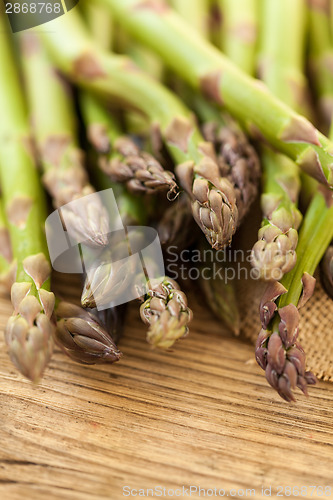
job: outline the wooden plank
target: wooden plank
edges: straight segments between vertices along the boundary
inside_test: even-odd
[[[88,367],[75,364],[57,350],[42,382],[35,387],[21,377],[10,364],[2,336],[0,355],[0,499],[123,499],[123,487],[152,488],[158,485],[167,489],[195,486],[203,488],[223,488],[228,496],[249,497],[263,497],[262,486],[272,486],[272,497],[277,498],[278,486],[333,486],[333,432],[332,428],[333,386],[322,382],[310,390],[310,398],[298,397],[297,404],[289,405],[281,400],[267,384],[262,372],[253,360],[253,346],[232,337],[193,299],[195,314],[190,336],[178,344],[172,353],[152,351],[145,341],[145,327],[140,323],[136,305],[130,306],[127,324],[120,346],[125,356],[117,365]],[[0,300],[0,323],[2,331],[12,307],[6,297]],[[68,287],[62,282],[57,285],[63,296],[73,297],[79,291],[75,285]],[[330,498],[317,491],[303,495],[308,498]],[[203,494],[192,492],[191,498],[202,498]]]

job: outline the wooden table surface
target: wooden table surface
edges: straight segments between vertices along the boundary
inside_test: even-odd
[[[0,498],[6,500],[37,499],[122,499],[130,487],[141,499],[139,488],[166,487],[164,498],[177,498],[171,494],[185,493],[183,498],[203,498],[203,490],[195,492],[193,487],[225,489],[225,496],[263,498],[262,487],[272,487],[271,498],[277,498],[279,492],[288,496],[289,491],[277,488],[304,486],[303,495],[308,498],[331,498],[321,494],[321,489],[312,492],[311,486],[333,486],[333,434],[332,429],[333,385],[322,383],[311,389],[309,399],[299,396],[297,403],[289,405],[281,400],[267,384],[262,372],[253,360],[252,346],[222,331],[220,325],[191,297],[195,317],[189,338],[178,343],[172,354],[151,350],[145,341],[145,327],[139,322],[136,306],[130,307],[126,329],[119,345],[125,356],[117,365],[83,366],[75,364],[57,350],[41,383],[37,387],[22,378],[11,365],[1,335],[0,388]],[[2,330],[12,309],[7,298],[1,300],[0,322]],[[74,290],[62,285],[62,295],[72,296]]]

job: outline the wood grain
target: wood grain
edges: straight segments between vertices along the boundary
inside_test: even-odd
[[[229,496],[246,497],[246,489],[255,489],[255,498],[263,498],[261,486],[272,486],[272,498],[277,498],[277,486],[333,485],[333,433],[332,428],[333,386],[322,382],[310,390],[310,399],[299,396],[296,404],[289,405],[278,398],[266,382],[262,372],[254,362],[252,346],[232,337],[191,297],[195,315],[190,336],[178,344],[172,353],[150,350],[145,341],[145,327],[140,323],[135,305],[130,308],[126,328],[120,346],[125,355],[117,365],[89,367],[75,364],[57,350],[41,384],[35,387],[21,377],[9,363],[2,335],[1,339],[0,388],[0,498],[6,500],[37,499],[122,499],[125,484],[133,488],[152,488],[157,485],[171,489],[193,485],[203,488],[223,488]],[[0,300],[1,309],[0,320],[2,331],[12,308],[7,298]],[[63,296],[70,297],[76,292],[75,284],[70,287],[62,282],[58,286]],[[311,496],[309,490],[306,498],[330,498],[315,493]],[[203,494],[193,493],[190,498],[203,498]],[[241,491],[229,493],[232,488]],[[163,498],[173,498],[171,493]]]

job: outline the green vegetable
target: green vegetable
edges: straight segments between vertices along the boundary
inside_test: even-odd
[[[133,35],[156,51],[169,66],[195,88],[200,90],[219,104],[224,104],[229,111],[248,126],[257,137],[264,137],[274,147],[294,160],[298,166],[324,184],[333,186],[333,144],[315,128],[308,120],[296,113],[269,92],[265,86],[246,75],[216,49],[203,39],[174,12],[161,1],[144,2],[140,0],[103,0],[104,4],[109,6],[115,18]]]
[[[221,48],[223,53],[248,75],[255,75],[256,57],[256,49],[258,34],[258,21],[259,7],[258,0],[218,0],[218,4],[221,12],[223,21],[221,31]]]
[[[296,262],[296,249],[298,238],[298,231],[302,218],[301,214],[297,207],[300,188],[300,180],[298,166],[286,156],[280,155],[264,145],[261,149],[261,158],[264,172],[263,181],[263,192],[261,198],[261,205],[263,213],[263,221],[258,234],[258,242],[254,245],[252,255],[252,264],[258,271],[261,278],[267,280],[280,280],[284,274],[292,269]],[[260,61],[260,70],[261,76],[272,92],[286,103],[296,110],[305,110],[304,103],[306,99],[306,81],[303,73],[306,29],[306,9],[303,0],[296,0],[292,2],[288,0],[274,0],[263,3]],[[285,37],[281,44],[281,29]]]
[[[81,108],[87,127],[87,134],[89,140],[99,154],[99,164],[102,169],[109,177],[112,182],[124,182],[130,191],[149,194],[156,192],[168,190],[170,196],[175,195],[177,188],[174,173],[165,170],[153,156],[141,150],[134,142],[131,138],[123,134],[115,119],[98,101],[96,97],[86,92],[82,92],[80,100]]]
[[[52,331],[54,327],[51,320],[54,304],[54,296],[50,291],[50,276],[51,268],[48,256],[44,231],[44,224],[46,217],[45,202],[34,158],[31,138],[23,94],[16,71],[13,52],[10,45],[10,36],[6,18],[1,14],[0,19],[0,107],[3,117],[0,121],[0,177],[4,206],[16,269],[16,277],[11,289],[11,297],[14,311],[5,328],[5,337],[11,359],[23,375],[36,383],[41,377],[53,351]]]
[[[231,185],[221,178],[217,165],[211,157],[211,145],[204,141],[197,128],[192,115],[179,99],[160,84],[143,73],[126,57],[109,55],[98,48],[88,36],[74,10],[69,15],[65,16],[60,21],[54,20],[43,32],[43,37],[57,66],[73,80],[86,89],[104,95],[116,97],[146,114],[151,120],[157,137],[162,137],[169,151],[177,165],[176,172],[181,185],[191,198],[193,215],[208,240],[214,248],[220,248],[229,242],[236,229],[238,216],[234,191]]]
[[[24,73],[34,133],[43,169],[43,183],[50,194],[56,208],[67,205],[63,214],[70,233],[77,241],[84,242],[90,246],[95,247],[104,246],[107,242],[107,237],[109,222],[106,211],[97,195],[92,197],[87,196],[95,192],[88,179],[83,162],[83,152],[79,150],[75,118],[75,112],[70,93],[64,82],[49,62],[38,37],[29,32],[22,37],[22,53]],[[80,198],[79,204],[67,204]]]

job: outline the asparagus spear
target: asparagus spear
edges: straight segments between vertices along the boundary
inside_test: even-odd
[[[156,133],[161,135],[177,165],[176,173],[182,186],[191,198],[193,215],[213,248],[221,248],[231,240],[237,226],[238,215],[234,190],[230,182],[219,175],[218,167],[213,158],[211,146],[204,141],[197,128],[189,110],[169,91],[136,68],[128,58],[119,56],[112,56],[99,49],[87,35],[74,9],[69,15],[63,17],[59,23],[52,21],[52,28],[43,29],[43,37],[57,65],[69,76],[80,85],[89,90],[124,100],[130,105],[146,114],[154,125]]]
[[[302,307],[312,295],[315,285],[314,272],[333,236],[333,206],[331,193],[318,191],[313,198],[307,211],[301,228],[297,252],[298,259],[295,268],[286,275],[281,282],[269,286],[262,300],[260,310],[262,322],[262,329],[259,335],[256,346],[256,358],[258,363],[265,371],[267,380],[285,400],[290,401],[295,400],[292,390],[297,386],[307,395],[307,384],[316,383],[313,375],[305,370],[305,353],[297,340],[299,328],[299,314],[298,309]]]
[[[238,209],[238,225],[240,225],[250,208],[258,193],[258,183],[261,173],[258,155],[237,123],[226,114],[222,114],[198,95],[193,100],[193,106],[199,116],[203,122],[202,129],[204,138],[213,144],[217,157],[217,161],[220,173],[223,177],[227,178],[234,187],[236,198],[236,202]]]
[[[299,170],[296,164],[285,156],[279,155],[263,145],[261,158],[264,170],[263,183],[263,193],[261,197],[261,205],[263,213],[263,220],[258,235],[258,240],[253,247],[252,256],[252,264],[258,271],[261,278],[267,280],[280,280],[284,274],[293,268],[296,262],[296,249],[298,238],[298,231],[302,218],[301,214],[297,207],[300,185]],[[260,68],[261,76],[272,92],[293,108],[299,110],[304,109],[306,90],[306,83],[303,75],[306,19],[306,10],[303,0],[296,0],[292,3],[287,0],[274,0],[263,3],[263,20],[262,24]],[[284,34],[284,44],[280,42],[281,30]]]
[[[192,311],[188,308],[186,295],[180,289],[179,285],[173,280],[165,276],[164,278],[147,282],[147,288],[143,303],[140,308],[140,314],[142,319],[149,327],[147,335],[147,342],[153,346],[163,349],[168,349],[172,347],[176,341],[187,336],[189,331],[188,324],[192,318]]]
[[[296,111],[306,116],[311,116],[311,109],[309,105],[309,98],[306,78],[304,74],[304,65],[307,30],[307,10],[304,0],[295,0],[294,2],[273,0],[272,2],[263,2],[261,14],[262,22],[262,30],[260,34],[259,55],[258,59],[259,73],[261,78],[275,95]],[[281,43],[281,29],[283,25],[283,43]]]
[[[202,128],[204,138],[214,145],[217,161],[221,175],[229,180],[234,187],[238,212],[238,225],[240,225],[244,217],[248,211],[257,194],[260,171],[259,160],[255,151],[249,143],[246,137],[240,128],[226,113],[222,113],[206,101],[196,92],[191,91],[187,88],[183,89],[183,94],[203,123]],[[179,12],[186,20],[190,22],[192,17],[200,17],[200,13],[204,6],[199,2],[193,2],[190,11],[187,16],[184,16],[184,9],[180,9]],[[203,29],[199,33],[206,38],[206,33]],[[179,7],[177,4],[177,11]]]
[[[113,340],[113,336],[118,333],[119,327],[115,311],[107,326],[108,332],[99,319],[93,314],[76,305],[66,302],[58,302],[55,308],[56,324],[54,339],[61,349],[72,359],[78,362],[87,364],[106,363],[112,363],[120,359],[121,353],[117,348]],[[0,266],[1,281],[10,289],[15,274],[11,270],[17,266],[12,265],[12,254],[8,231],[2,211],[0,211],[0,241],[1,245]],[[112,328],[112,335],[108,333]]]
[[[266,139],[273,147],[289,156],[306,172],[327,185],[332,185],[333,179],[332,143],[324,136],[307,120],[299,115],[270,93],[264,85],[246,75],[234,65],[216,49],[203,39],[160,0],[148,2],[141,0],[103,0],[104,4],[109,6],[115,18],[133,35],[160,54],[163,60],[190,84],[203,92],[219,104],[224,104],[229,111],[248,126],[255,135]]]
[[[0,109],[4,118],[0,120],[0,176],[4,205],[16,268],[15,282],[11,288],[11,298],[14,311],[5,328],[5,337],[11,359],[21,373],[35,383],[41,377],[53,351],[52,331],[54,327],[51,320],[54,304],[54,296],[50,291],[50,275],[51,267],[49,262],[43,226],[46,217],[45,202],[32,152],[30,132],[22,92],[14,63],[14,55],[10,47],[9,32],[5,16],[0,14]]]
[[[307,4],[309,5],[310,59],[310,65],[313,78],[319,99],[319,105],[326,128],[330,129],[329,137],[332,139],[333,135],[333,93],[332,87],[333,83],[333,69],[332,71],[333,57],[332,38],[330,22],[330,4],[329,0],[325,0],[318,2],[312,0]],[[329,246],[321,264],[321,278],[325,289],[329,295],[333,297],[333,255],[332,246]]]
[[[159,57],[150,49],[139,43],[134,39],[124,30],[121,31],[121,45],[116,52],[128,55],[133,62],[147,74],[156,80],[162,82],[164,78],[165,68],[163,63]],[[136,119],[140,118],[136,112]],[[145,118],[141,116],[141,120]]]
[[[258,272],[262,280],[280,280],[284,274],[294,267],[297,259],[296,250],[298,239],[298,230],[303,216],[297,208],[297,204],[300,187],[299,171],[296,164],[283,155],[278,155],[266,147],[262,147],[261,158],[264,171],[263,178],[263,192],[261,196],[261,206],[263,214],[263,220],[258,235],[258,240],[252,248],[251,262]]]
[[[224,115],[202,98],[197,92],[193,93],[186,89],[182,91],[203,122],[202,128],[205,139],[213,143],[220,171],[223,176],[228,178],[235,188],[239,217],[238,224],[240,224],[257,194],[258,182],[260,171],[258,157],[241,130],[231,118],[225,114]],[[203,296],[204,301],[213,313],[229,330],[238,336],[240,329],[240,317],[233,283],[225,280],[225,274],[219,274],[223,271],[221,262],[216,273],[217,262],[213,262],[210,266],[204,266],[206,249],[205,245],[200,245],[202,258],[200,259],[198,284]],[[192,2],[190,12],[186,13],[184,9],[180,9],[176,1],[175,8],[192,26],[194,23],[191,18],[199,18],[204,6],[197,2]],[[206,39],[208,33],[202,28],[199,32]]]
[[[91,364],[113,362],[119,360],[121,355],[116,346],[113,340],[114,336],[119,334],[119,330],[122,326],[116,310],[114,309],[103,313],[104,319],[105,327],[96,315],[89,312],[80,307],[70,303],[61,301],[57,303],[55,309],[55,315],[57,322],[54,337],[56,342],[63,351],[70,357],[78,362]],[[1,280],[9,290],[15,278],[16,265],[12,260],[12,252],[10,239],[6,220],[1,202],[0,207],[0,272]]]
[[[83,152],[79,149],[76,135],[75,112],[68,91],[54,69],[49,62],[38,38],[29,32],[22,37],[22,53],[25,81],[27,89],[32,122],[43,169],[43,183],[52,197],[56,208],[66,205],[66,213],[65,219],[72,236],[79,241],[83,241],[90,246],[102,246],[107,244],[107,235],[109,226],[108,215],[98,196],[90,197],[85,196],[96,192],[89,183],[83,163]],[[76,204],[67,204],[81,197],[78,210]]]
[[[221,32],[221,48],[225,55],[231,59],[234,63],[246,73],[253,76],[255,72],[256,52],[256,48],[258,32],[258,11],[259,9],[258,0],[218,0],[218,4],[221,10],[223,22]]]
[[[332,38],[330,30],[330,9],[329,0],[323,0],[320,2],[313,0],[309,0],[309,24],[310,46],[310,68],[316,89],[319,96],[319,108],[323,118],[326,129],[331,125],[333,113],[333,92],[332,88],[333,76],[333,55]]]
[[[16,265],[13,259],[12,249],[10,241],[10,237],[5,213],[2,199],[0,199],[0,283],[2,284],[10,291],[12,285],[15,281],[16,271]]]
[[[165,170],[153,156],[141,150],[130,137],[125,136],[121,131],[116,121],[98,101],[95,96],[91,95],[87,92],[82,92],[80,101],[82,113],[87,126],[87,135],[90,142],[99,154],[99,164],[102,169],[109,177],[112,182],[124,182],[129,190],[134,192],[150,194],[162,190],[168,190],[168,195],[171,197],[176,194],[177,186],[174,174]]]
[[[187,306],[187,300],[185,294],[181,292],[178,285],[175,281],[166,277],[162,280],[148,281],[145,295],[140,311],[142,321],[150,326],[147,335],[147,341],[154,347],[165,349],[171,348],[175,341],[187,335],[188,331],[188,324],[192,315]],[[100,141],[94,141],[91,132],[93,126],[107,133],[111,143],[118,139],[120,134],[115,122],[111,120],[110,116],[105,114],[96,100],[88,94],[84,94],[84,98],[81,103],[84,113],[91,144],[95,147],[96,153],[103,153],[99,146]],[[82,297],[83,303],[94,305],[98,291],[101,291],[100,283],[103,279],[98,271],[105,269],[104,264],[95,273],[94,282],[86,282]],[[102,287],[102,295],[98,295],[98,302],[103,301],[103,296],[108,302],[115,291],[114,273],[110,272],[106,283],[106,287]],[[105,157],[98,163],[105,173],[111,174],[105,163]],[[123,217],[129,222],[130,218],[125,211],[121,210]],[[126,193],[118,193],[118,202]],[[106,187],[101,176],[100,179],[101,185]],[[109,271],[112,271],[112,263],[110,263]],[[109,175],[111,180],[118,180]],[[164,184],[168,186],[169,181]],[[126,245],[125,241],[120,243]],[[113,268],[118,265],[114,263]]]
[[[210,0],[192,0],[189,8],[188,0],[169,0],[169,4],[176,10],[183,19],[186,19],[188,24],[205,38],[208,38],[209,34],[208,30],[209,26],[208,21],[209,4]]]
[[[140,68],[142,63],[146,69],[149,69],[148,73],[158,80],[160,80],[163,72],[163,66],[160,60],[152,52],[141,46],[132,42],[124,31],[121,31],[118,26],[114,35],[121,39],[120,47],[116,45],[116,40],[112,39],[112,30],[105,28],[101,34],[101,26],[108,24],[112,24],[112,17],[109,10],[105,6],[93,4],[87,0],[82,4],[86,12],[86,21],[90,33],[99,47],[105,50],[114,50],[123,53],[128,53],[128,44],[130,47],[130,56]],[[93,100],[93,97],[86,96],[86,92],[81,91],[81,107],[83,111],[87,108],[92,107],[90,112],[94,114],[94,108],[93,103],[89,107],[89,103],[84,103],[85,100]],[[142,116],[137,113],[127,112],[131,117],[135,116],[136,121],[140,120],[148,121]],[[114,122],[114,127],[115,137],[109,137],[116,141],[120,135],[120,131]],[[102,120],[104,116],[99,116],[95,109],[96,119]],[[103,21],[99,22],[100,17],[104,17]],[[130,172],[127,167],[128,175]]]
[[[85,364],[112,363],[119,360],[122,354],[117,348],[111,336],[103,327],[97,316],[78,306],[67,302],[60,302],[55,309],[57,320],[57,325],[55,333],[55,338],[57,343],[67,355],[76,361]]]
[[[113,37],[115,33],[115,27],[110,13],[106,7],[98,3],[92,2],[89,0],[84,0],[80,5],[82,8],[84,17],[87,24],[95,39],[99,46],[106,50],[110,50],[113,44]]]

